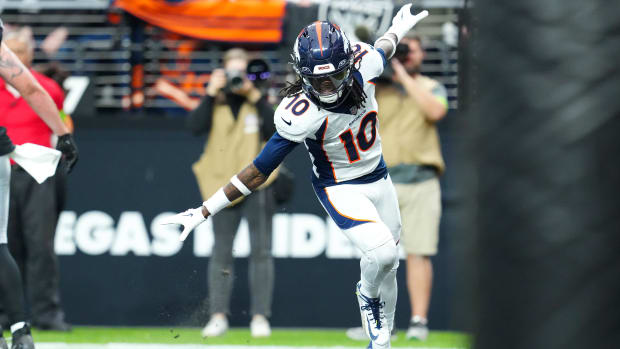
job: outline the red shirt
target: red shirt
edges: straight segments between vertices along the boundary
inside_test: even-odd
[[[14,144],[19,145],[26,143],[32,143],[48,147],[51,147],[51,139],[53,132],[47,125],[32,109],[25,100],[25,99],[18,95],[17,97],[7,89],[7,86],[3,79],[0,79],[0,125],[4,126],[7,130],[8,135]],[[53,80],[31,69],[30,71],[43,88],[49,93],[59,110],[63,108],[64,93],[58,84]]]

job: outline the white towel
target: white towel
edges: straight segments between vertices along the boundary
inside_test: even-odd
[[[12,159],[35,179],[40,185],[49,177],[54,175],[61,156],[61,152],[51,148],[29,143],[26,143],[22,145],[16,145],[15,150],[8,155]]]

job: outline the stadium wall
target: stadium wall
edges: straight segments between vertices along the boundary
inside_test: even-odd
[[[205,139],[189,135],[178,120],[137,122],[131,120],[104,122],[100,119],[91,125],[79,121],[76,136],[81,152],[80,162],[70,177],[67,205],[59,220],[55,247],[60,259],[62,300],[70,322],[82,325],[203,325],[209,312],[204,302],[206,294],[206,273],[212,241],[210,222],[203,224],[184,244],[178,243],[179,228],[158,225],[158,221],[166,215],[196,205],[202,201],[190,165],[199,158]],[[285,161],[296,177],[295,193],[291,201],[280,208],[274,219],[273,253],[276,257],[276,280],[272,321],[274,326],[297,327],[344,327],[358,325],[359,319],[352,290],[359,277],[358,254],[327,217],[315,196],[310,185],[310,160],[301,145]],[[454,247],[450,246],[451,236],[458,229],[451,212],[458,208],[457,194],[450,187],[450,175],[444,178],[444,212],[439,255],[434,259],[436,278],[430,317],[434,329],[454,328],[451,311],[455,258]],[[247,326],[249,305],[247,273],[247,257],[249,250],[247,224],[242,223],[234,247],[236,279],[231,308],[232,326]],[[397,326],[405,327],[410,317],[403,262],[398,274],[400,303],[397,313]],[[441,127],[449,130],[449,121]],[[445,150],[449,163],[450,151]]]

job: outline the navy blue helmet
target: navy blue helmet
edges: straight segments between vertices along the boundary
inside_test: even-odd
[[[317,21],[303,28],[296,40],[294,45],[293,62],[296,73],[300,75],[304,92],[322,105],[328,105],[343,101],[347,95],[346,87],[351,85],[353,81],[352,70],[354,66],[354,59],[350,43],[343,31],[336,25],[326,21]]]

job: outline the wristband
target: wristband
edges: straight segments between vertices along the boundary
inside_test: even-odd
[[[384,35],[377,39],[377,42],[381,40],[386,40],[390,42],[393,46],[393,49],[390,56],[388,57],[386,57],[386,59],[390,59],[394,54],[396,51],[396,47],[397,45],[395,41],[390,37],[386,35]],[[386,32],[386,34],[389,34],[389,32]],[[392,34],[396,35],[393,33],[392,33]]]
[[[203,202],[203,206],[205,206],[211,215],[214,215],[229,205],[231,202],[226,196],[222,187],[217,192],[208,199]]]
[[[234,175],[230,180],[231,184],[236,188],[245,196],[247,196],[251,194],[252,193],[250,189],[241,182],[237,176],[238,175]]]

